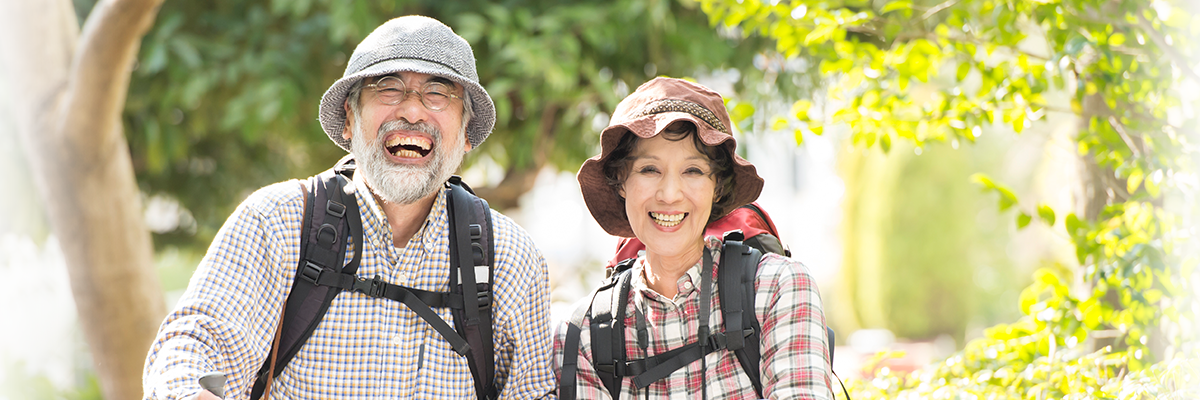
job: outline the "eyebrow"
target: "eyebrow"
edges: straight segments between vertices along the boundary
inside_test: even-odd
[[[456,87],[457,85],[451,80],[443,77],[437,76],[431,76],[425,83],[431,82],[435,82],[450,85],[448,86]]]
[[[445,84],[449,86],[457,88],[458,86],[455,82],[447,78],[439,76],[432,76],[423,83],[435,82]],[[390,74],[374,78],[374,82],[378,82],[378,80],[384,77],[393,77],[399,79],[403,81],[403,77],[398,73]]]
[[[629,159],[635,161],[639,159],[649,159],[658,160],[659,158],[655,156],[649,155],[632,155]],[[706,156],[702,155],[696,155],[685,158],[685,161],[698,160],[708,162],[710,161]]]

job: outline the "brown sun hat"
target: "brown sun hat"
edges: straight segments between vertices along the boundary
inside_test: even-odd
[[[691,121],[696,127],[698,136],[706,146],[725,146],[733,158],[733,200],[727,212],[754,201],[759,196],[764,182],[750,162],[736,155],[736,141],[730,133],[731,123],[721,95],[701,85],[676,78],[656,78],[644,84],[618,104],[609,125],[601,134],[601,153],[585,161],[581,167],[577,176],[585,202],[596,221],[611,235],[623,237],[634,237],[624,206],[624,201],[606,181],[602,167],[626,133],[632,132],[642,138],[650,138],[660,133],[674,121]]]

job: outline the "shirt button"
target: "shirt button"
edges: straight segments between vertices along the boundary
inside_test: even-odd
[[[693,284],[689,281],[685,281],[683,284],[684,291],[685,290],[689,290],[693,289]]]
[[[402,335],[396,334],[398,335],[393,336],[391,339],[392,344],[399,346],[404,345],[405,341]]]

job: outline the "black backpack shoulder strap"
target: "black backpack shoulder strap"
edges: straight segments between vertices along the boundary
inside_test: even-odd
[[[755,277],[762,254],[759,250],[742,243],[740,234],[727,236],[724,245],[718,275],[718,287],[725,328],[727,349],[734,352],[740,364],[750,379],[759,398],[764,398],[760,374],[761,352],[760,345],[761,328],[755,310]],[[734,334],[743,331],[744,335]]]
[[[610,278],[605,284],[593,291],[589,301],[578,305],[568,321],[567,332],[565,337],[558,395],[560,400],[573,400],[577,399],[578,362],[582,328],[585,319],[591,315],[592,308],[598,301],[607,304],[611,304],[611,298],[619,276],[611,276],[614,272],[618,274],[626,270],[631,266],[634,259],[627,259],[618,264],[615,268],[608,271]],[[595,330],[589,325],[589,333],[592,337],[592,347],[596,347]]]
[[[337,166],[309,179],[307,187],[307,198],[301,230],[301,241],[298,268],[291,291],[285,302],[282,320],[280,324],[279,345],[281,352],[274,366],[274,377],[278,376],[312,334],[330,305],[341,289],[317,284],[317,279],[323,271],[336,272],[353,276],[361,260],[363,234],[357,201],[349,178],[353,172],[353,164],[348,165],[345,157]],[[271,366],[271,358],[267,357],[259,371],[251,393],[251,399],[258,399],[263,395]],[[354,243],[354,256],[350,263],[345,264],[345,254],[349,241]]]
[[[626,358],[624,338],[625,323],[624,319],[631,283],[632,273],[628,267],[632,265],[632,259],[624,262],[613,270],[609,280],[596,291],[591,306],[591,317],[589,331],[594,369],[613,399],[619,399],[623,377],[630,375],[624,370]]]
[[[447,205],[449,218],[450,246],[450,287],[452,296],[461,296],[464,307],[451,309],[457,330],[470,346],[468,364],[474,378],[477,395],[481,399],[497,398],[501,388],[495,386],[495,364],[491,305],[494,274],[494,241],[490,208],[486,201],[474,195],[470,188],[457,176],[453,176],[448,182],[449,191]]]

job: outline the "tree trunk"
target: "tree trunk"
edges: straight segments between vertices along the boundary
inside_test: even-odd
[[[103,394],[108,400],[141,398],[141,371],[149,345],[166,310],[153,264],[150,235],[143,222],[141,202],[120,120],[131,70],[142,37],[152,24],[161,0],[116,0],[97,3],[80,34],[70,0],[5,1],[0,7],[0,53],[7,76],[7,90],[19,133],[53,229],[66,259],[76,306]]]

